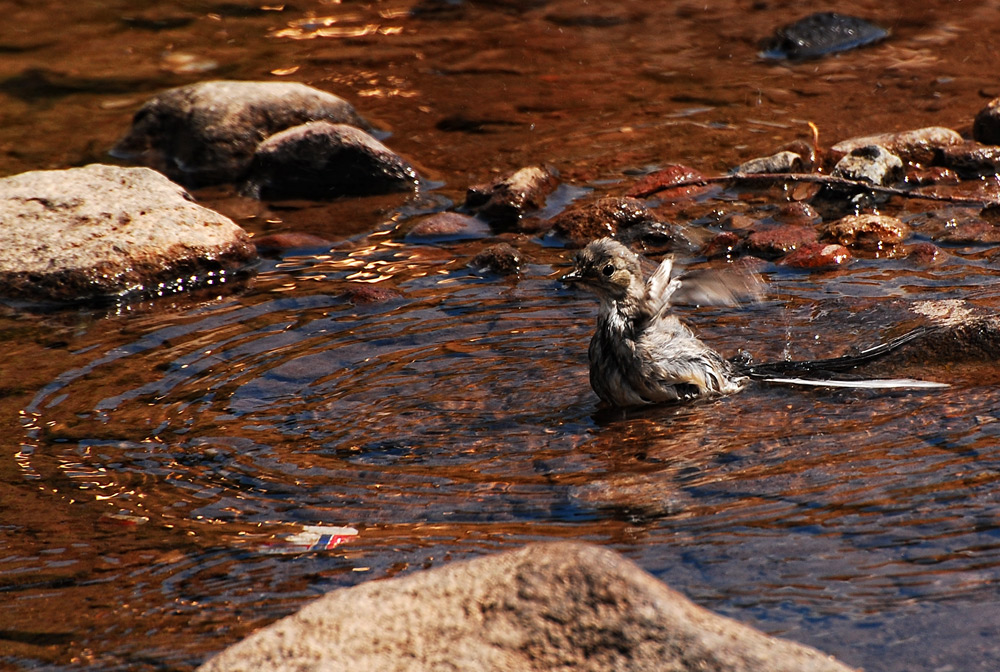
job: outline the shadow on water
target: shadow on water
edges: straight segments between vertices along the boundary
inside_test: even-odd
[[[406,219],[461,203],[466,186],[523,165],[551,162],[561,170],[567,201],[589,190],[611,193],[634,175],[677,160],[713,173],[806,136],[812,119],[828,138],[927,125],[966,126],[996,80],[989,53],[996,3],[978,3],[957,17],[948,3],[903,11],[871,2],[840,3],[893,29],[891,39],[873,48],[807,64],[763,63],[756,58],[756,39],[792,19],[784,3],[679,3],[666,9],[633,3],[417,3],[255,8],[174,3],[108,8],[92,3],[17,8],[0,40],[0,95],[10,120],[0,131],[3,173],[101,160],[150,91],[211,77],[293,78],[342,94],[393,134],[385,141],[441,181],[416,201],[401,205],[399,197],[328,203],[257,204],[220,188],[197,194],[255,233],[306,232],[332,242],[263,261],[258,278],[237,294],[179,296],[107,309],[0,313],[0,419],[6,438],[0,469],[0,662],[16,669],[189,669],[229,643],[331,589],[547,539],[575,539],[610,545],[706,607],[821,648],[854,665],[880,670],[993,669],[998,652],[1000,533],[997,365],[990,363],[927,372],[955,384],[945,391],[873,393],[757,386],[729,399],[626,413],[600,411],[587,383],[586,349],[597,306],[554,281],[570,255],[551,240],[521,233],[430,246],[405,240]],[[805,273],[762,264],[773,289],[768,301],[744,310],[692,309],[686,316],[708,341],[729,355],[744,347],[760,359],[835,355],[878,340],[910,301],[959,297],[991,311],[1000,303],[992,248],[952,246],[936,265],[867,258],[835,271]],[[661,208],[674,220],[706,223],[790,195],[717,190]],[[531,260],[509,279],[470,269],[469,259],[496,239],[513,243]],[[287,536],[316,525],[354,528],[336,545],[314,551],[289,547]],[[913,204],[888,203],[884,208],[914,217]]]

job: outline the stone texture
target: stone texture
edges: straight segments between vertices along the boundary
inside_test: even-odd
[[[850,250],[838,244],[808,243],[794,250],[780,259],[778,263],[787,267],[803,269],[820,269],[843,265],[849,262],[852,258]]]
[[[507,243],[501,242],[489,246],[480,251],[472,260],[471,266],[476,269],[485,270],[505,276],[519,273],[525,257],[515,248]]]
[[[405,235],[405,241],[412,243],[429,243],[433,244],[485,238],[492,234],[486,223],[479,219],[455,212],[439,212],[422,219],[410,228]]]
[[[468,189],[465,207],[492,224],[502,228],[516,226],[523,216],[544,206],[546,197],[558,187],[558,180],[552,172],[542,167],[532,165],[488,183],[473,186]]]
[[[804,165],[802,157],[797,153],[785,150],[770,156],[752,159],[741,164],[731,170],[730,174],[754,174],[791,173],[802,172]]]
[[[288,617],[250,636],[200,667],[200,672],[347,670],[357,671],[502,670],[513,672],[668,670],[679,672],[847,672],[850,668],[811,648],[773,637],[698,607],[616,553],[599,547],[572,543],[550,543],[446,566],[401,578],[372,582],[329,594]]]
[[[990,145],[985,145],[970,141],[960,144],[950,145],[942,148],[937,152],[935,160],[944,166],[953,170],[962,178],[971,179],[979,177],[1000,174],[1000,146]]]
[[[134,116],[132,128],[111,150],[112,156],[159,170],[179,182],[192,186],[237,181],[248,166],[258,144],[271,135],[291,127],[317,120],[344,123],[364,129],[370,128],[348,102],[332,94],[296,82],[263,82],[218,80],[202,82],[165,91],[146,102]]]
[[[704,191],[709,187],[703,185],[671,186],[683,183],[704,179],[704,174],[690,167],[678,164],[671,164],[662,169],[644,176],[631,187],[624,195],[631,197],[645,198],[653,196],[660,200],[680,200]]]
[[[598,238],[615,235],[619,230],[642,224],[650,224],[656,221],[656,216],[648,210],[643,202],[637,199],[628,197],[605,197],[564,212],[552,219],[552,230],[571,245],[581,247]]]
[[[888,186],[902,179],[905,173],[903,163],[899,157],[878,145],[867,145],[853,150],[838,161],[831,172],[832,176],[884,186]]]
[[[748,236],[744,243],[747,252],[756,256],[769,259],[785,255],[799,247],[817,242],[817,234],[815,229],[809,226],[779,225],[755,231]]]
[[[262,199],[329,199],[338,197],[372,195],[416,190],[417,172],[403,159],[370,135],[352,126],[321,121],[317,121],[292,127],[273,135],[258,146],[251,162],[245,186],[246,193]]]
[[[872,214],[849,215],[827,225],[823,233],[823,237],[848,247],[871,251],[879,251],[899,245],[910,235],[910,228],[902,221],[894,217]]]
[[[133,295],[158,295],[205,284],[219,284],[234,276],[256,257],[255,249],[246,233],[226,217],[193,203],[188,194],[161,174],[146,168],[124,168],[95,164],[81,168],[31,172],[0,179],[0,295],[37,300],[74,301],[108,300]]]
[[[871,145],[881,146],[897,156],[905,162],[927,164],[932,162],[937,151],[948,146],[962,144],[964,141],[958,133],[950,129],[942,127],[926,127],[909,131],[879,134],[848,139],[835,144],[830,150],[831,156],[836,160],[856,149]]]

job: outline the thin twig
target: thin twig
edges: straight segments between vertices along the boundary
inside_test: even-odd
[[[726,175],[685,180],[667,185],[661,185],[638,194],[639,197],[647,198],[664,190],[694,186],[706,186],[716,184],[741,183],[743,184],[756,182],[773,183],[781,182],[812,183],[865,190],[883,194],[945,202],[956,204],[983,207],[1000,205],[998,201],[951,196],[875,185],[867,182],[816,173],[734,173]]]

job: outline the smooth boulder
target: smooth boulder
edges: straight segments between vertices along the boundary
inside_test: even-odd
[[[247,194],[264,199],[328,199],[346,196],[359,196],[411,191],[417,188],[418,176],[410,164],[370,135],[352,126],[321,121],[291,127],[270,137],[258,146],[252,160],[245,187]]]
[[[237,181],[246,170],[259,144],[271,135],[300,124],[321,120],[369,129],[369,125],[348,102],[330,93],[297,82],[273,82],[216,80],[197,83],[164,91],[148,101],[135,113],[131,130],[110,151],[114,157],[157,169],[185,185],[194,186]]]
[[[220,284],[244,271],[257,256],[246,232],[224,216],[194,203],[185,190],[149,168],[125,168],[95,164],[66,170],[34,171],[0,179],[0,297],[45,301],[95,301],[169,293],[205,284]]]
[[[199,668],[200,672],[347,670],[359,672],[374,671],[474,670],[541,671],[673,670],[677,672],[846,672],[851,668],[814,649],[768,635],[697,606],[615,552],[592,545],[562,542],[532,545],[519,550],[446,565],[436,569],[335,591],[234,645]]]

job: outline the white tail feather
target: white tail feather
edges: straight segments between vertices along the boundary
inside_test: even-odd
[[[780,384],[822,387],[864,389],[934,389],[949,388],[949,384],[908,378],[886,379],[850,380],[794,378],[768,377],[759,380],[763,382]]]

